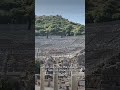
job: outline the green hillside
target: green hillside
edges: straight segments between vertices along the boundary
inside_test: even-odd
[[[54,35],[67,36],[80,35],[84,33],[85,27],[86,26],[76,23],[72,22],[67,19],[66,19],[61,16],[57,15],[55,16],[36,16],[35,25],[36,35],[47,35],[45,36]]]

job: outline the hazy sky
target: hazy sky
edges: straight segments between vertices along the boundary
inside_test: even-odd
[[[85,0],[34,0],[36,1],[35,6],[35,14],[39,16],[44,15],[48,15],[46,16],[51,15],[60,15],[65,18],[70,20],[71,21],[76,22],[81,24],[85,24]]]

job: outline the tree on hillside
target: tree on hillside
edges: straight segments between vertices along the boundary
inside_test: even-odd
[[[80,34],[85,33],[85,27],[86,26],[82,25],[80,27]]]
[[[50,24],[45,24],[44,29],[45,27],[45,29],[47,39],[49,35],[52,30],[52,25]]]
[[[65,28],[67,36],[70,36],[71,34],[71,32],[73,28],[71,24],[69,26],[68,24]]]

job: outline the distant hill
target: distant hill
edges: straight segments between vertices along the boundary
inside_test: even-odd
[[[76,23],[72,22],[67,19],[66,19],[61,16],[58,15],[54,16],[36,16],[35,25],[36,35],[48,35],[46,36],[51,35],[56,35],[67,36],[80,35],[84,33],[85,27],[86,26]]]

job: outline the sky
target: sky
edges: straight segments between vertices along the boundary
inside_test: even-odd
[[[68,20],[73,22],[78,23],[85,25],[85,0],[35,0],[35,14],[38,16],[47,15],[45,16],[54,15],[60,15],[64,18],[68,19]]]

